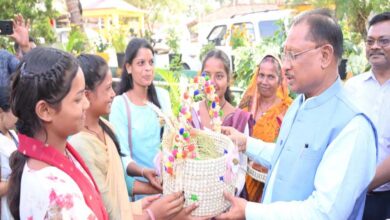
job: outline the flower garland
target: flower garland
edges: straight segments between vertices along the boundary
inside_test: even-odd
[[[173,163],[175,160],[188,158],[193,159],[198,159],[199,150],[191,141],[191,137],[190,133],[192,117],[191,111],[193,108],[194,103],[204,99],[209,108],[209,114],[211,119],[212,129],[216,132],[220,132],[222,123],[221,118],[223,114],[219,104],[219,97],[215,92],[215,88],[210,78],[206,73],[202,73],[200,76],[196,76],[184,90],[181,96],[181,104],[179,108],[178,124],[174,127],[178,127],[173,142],[172,152],[168,156],[168,161],[164,165],[165,171],[171,175],[173,175]]]

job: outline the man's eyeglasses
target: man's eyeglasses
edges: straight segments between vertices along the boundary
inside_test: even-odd
[[[366,46],[372,47],[376,42],[378,47],[386,47],[390,45],[390,37],[382,37],[378,39],[368,38],[366,41]]]
[[[288,61],[286,62],[294,61],[298,58],[297,57],[310,51],[315,50],[322,47],[323,46],[325,45],[319,45],[315,47],[310,49],[305,50],[300,52],[294,53],[290,51],[289,51],[282,53],[281,57],[281,61],[283,62]]]

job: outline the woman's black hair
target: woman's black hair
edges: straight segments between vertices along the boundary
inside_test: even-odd
[[[11,108],[14,114],[18,119],[16,125],[19,132],[28,136],[32,137],[38,132],[44,130],[40,119],[35,111],[35,107],[39,100],[44,100],[55,109],[60,110],[62,100],[70,91],[72,82],[75,77],[79,67],[75,58],[71,54],[52,48],[38,47],[33,49],[24,56],[13,77],[11,95]],[[10,186],[8,190],[8,202],[11,213],[16,220],[20,219],[19,211],[21,180],[24,166],[28,158],[16,150],[10,157],[10,167],[12,170],[9,181]]]
[[[216,49],[215,49],[208,52],[205,57],[202,64],[202,68],[201,70],[203,73],[205,66],[205,65],[208,59],[213,58],[215,58],[221,60],[224,66],[224,68],[227,74],[228,81],[228,85],[224,95],[225,100],[230,103],[232,103],[233,100],[229,84],[230,82],[231,76],[230,61],[227,55],[223,51]]]
[[[121,80],[119,84],[119,88],[116,94],[120,95],[128,91],[133,89],[134,85],[132,74],[127,73],[126,64],[132,64],[132,63],[134,59],[137,55],[139,50],[142,48],[148,49],[154,54],[153,48],[147,40],[142,38],[133,38],[128,44],[125,53],[125,61],[123,65],[122,70]],[[161,106],[158,100],[156,90],[153,81],[149,87],[148,85],[147,94],[148,100],[160,108],[161,108]]]
[[[7,112],[9,111],[11,107],[10,104],[10,86],[0,86],[0,109],[1,107],[2,111]]]
[[[107,74],[108,70],[108,65],[104,59],[99,56],[90,54],[81,54],[77,59],[82,70],[84,74],[86,89],[89,90],[94,91],[96,87],[102,83]],[[117,151],[120,156],[124,156],[121,152],[119,143],[117,138],[112,129],[99,118],[99,124],[102,128],[109,136],[113,141],[116,147]]]

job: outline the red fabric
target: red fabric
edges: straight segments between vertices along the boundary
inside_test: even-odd
[[[70,161],[67,157],[54,148],[50,146],[45,146],[45,144],[40,141],[22,134],[18,134],[19,142],[18,151],[27,156],[34,159],[42,161],[61,170],[67,174],[76,182],[80,189],[83,194],[85,202],[94,213],[99,220],[108,220],[108,215],[105,208],[97,186],[89,170],[80,156],[68,142],[66,148],[79,163],[86,172],[92,181],[93,185],[75,165],[74,163]]]

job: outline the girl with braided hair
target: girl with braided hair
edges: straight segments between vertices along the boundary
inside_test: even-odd
[[[24,56],[15,74],[12,85],[11,100],[11,107],[14,114],[18,119],[16,125],[19,132],[19,143],[18,150],[11,155],[10,164],[12,171],[9,181],[8,201],[11,212],[15,219],[96,219],[107,220],[108,216],[96,184],[87,167],[79,155],[67,141],[67,137],[80,131],[84,123],[86,110],[89,104],[85,96],[85,87],[84,76],[75,59],[72,55],[56,49],[40,47],[32,50]]]

